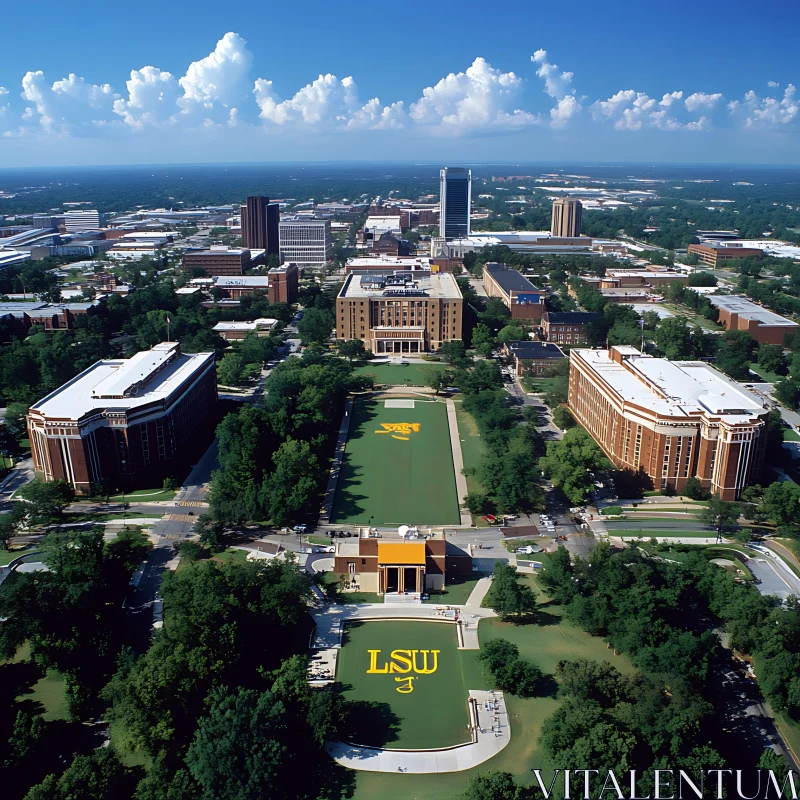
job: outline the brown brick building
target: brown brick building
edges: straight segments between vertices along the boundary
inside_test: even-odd
[[[183,255],[182,268],[184,272],[191,273],[196,270],[203,270],[204,274],[209,276],[216,275],[233,276],[242,275],[252,266],[251,251],[246,248],[229,248],[221,245],[201,250],[186,250]]]
[[[589,343],[588,332],[589,324],[600,319],[600,314],[591,312],[545,312],[542,317],[542,331],[546,341],[571,345]]]
[[[709,295],[708,299],[717,309],[719,313],[718,323],[728,330],[740,330],[747,331],[757,342],[762,343],[783,345],[786,334],[797,330],[798,324],[767,309],[743,296],[725,295]]]
[[[176,459],[198,429],[211,415],[217,400],[215,361],[214,353],[182,354],[179,344],[165,342],[127,359],[99,361],[31,407],[27,419],[34,469],[46,481],[64,479],[80,494],[88,494],[92,484],[107,480],[113,489],[131,490],[158,484],[174,470]]]
[[[504,346],[504,352],[514,360],[516,376],[541,376],[564,360],[565,356],[558,346],[549,342],[542,342],[530,340],[510,343]]]
[[[438,350],[444,342],[462,340],[463,298],[454,277],[448,273],[415,275],[402,272],[389,276],[381,274],[373,275],[353,272],[348,275],[336,301],[336,338],[342,340],[361,339],[367,349],[376,354],[401,353],[420,353]]]
[[[439,591],[445,586],[447,574],[463,575],[472,573],[472,558],[469,552],[446,540],[443,532],[432,532],[423,537],[400,538],[395,534],[384,534],[385,538],[362,537],[356,540],[337,541],[334,562],[334,572],[345,575],[363,591],[381,594],[420,594],[426,591]]]
[[[541,291],[519,272],[510,268],[506,265],[494,262],[484,264],[483,275],[483,286],[488,296],[501,298],[510,310],[512,318],[536,321],[540,320],[546,308],[545,293]]]
[[[763,251],[755,248],[748,248],[732,245],[690,244],[688,248],[688,253],[697,255],[699,263],[709,266],[715,267],[727,261],[752,257],[759,258],[763,257]]]
[[[576,418],[602,448],[617,468],[647,473],[657,490],[668,488],[681,492],[691,476],[697,477],[705,489],[727,500],[736,500],[745,486],[759,478],[763,464],[766,439],[765,418],[769,412],[757,397],[704,362],[675,361],[643,355],[633,347],[619,346],[604,350],[572,349],[570,355],[569,405]]]

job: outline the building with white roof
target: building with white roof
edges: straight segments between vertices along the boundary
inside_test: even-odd
[[[745,486],[759,478],[763,465],[766,440],[765,419],[769,411],[757,396],[703,361],[676,361],[644,355],[634,347],[616,346],[606,350],[574,349],[570,350],[569,405],[576,418],[594,438],[617,468],[648,475],[656,489],[683,490],[689,478],[697,477],[705,489],[727,500],[736,500]]]
[[[577,252],[589,254],[598,253],[601,245],[612,245],[611,240],[594,240],[586,236],[568,237],[553,237],[549,231],[500,231],[496,232],[475,232],[466,237],[445,240],[441,237],[431,238],[431,257],[463,258],[465,254],[479,251],[484,247],[505,246],[514,252],[545,254],[552,254]]]
[[[760,343],[783,345],[786,334],[795,332],[798,327],[798,323],[771,311],[743,296],[735,295],[712,295],[707,298],[719,311],[719,324],[728,330],[745,330]]]
[[[267,318],[261,318],[251,321],[228,321],[217,323],[212,329],[228,342],[245,339],[248,335],[252,333],[258,336],[267,336],[277,323],[277,319]]]
[[[156,485],[174,472],[182,450],[213,411],[217,397],[214,353],[182,354],[178,343],[164,342],[126,359],[100,360],[30,407],[27,420],[35,471],[46,481],[62,479],[71,484],[79,494],[89,494],[92,486],[106,481],[111,489],[129,490]]]

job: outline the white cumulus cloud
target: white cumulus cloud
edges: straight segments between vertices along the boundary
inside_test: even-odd
[[[544,80],[546,93],[552,97],[558,99],[563,98],[567,93],[571,91],[571,84],[573,77],[573,73],[565,71],[562,73],[557,65],[549,63],[547,59],[547,51],[543,49],[538,49],[531,58],[532,63],[538,64],[537,75]]]
[[[121,98],[115,101],[113,107],[114,113],[122,117],[125,123],[134,128],[140,128],[166,121],[177,110],[176,103],[180,93],[178,82],[172,74],[152,66],[146,66],[138,70],[132,70],[126,85],[128,92],[128,100]]]
[[[693,112],[699,109],[711,109],[723,98],[721,93],[710,94],[703,92],[697,92],[688,96],[685,101],[685,105],[688,111]]]
[[[574,75],[568,71],[560,71],[559,66],[548,62],[547,50],[539,49],[531,57],[531,61],[538,65],[536,73],[544,82],[545,93],[557,100],[557,104],[550,112],[552,127],[557,128],[563,127],[582,110],[582,106],[575,94],[575,89],[571,86]]]
[[[47,132],[70,133],[74,126],[89,124],[106,121],[114,101],[118,97],[108,84],[97,85],[89,83],[72,73],[49,86],[43,71],[28,71],[22,80],[22,90],[21,97],[30,104],[23,114],[23,121],[36,122]]]
[[[674,103],[682,99],[683,95],[683,91],[677,91],[669,93],[665,93],[659,103],[660,106],[666,107],[670,107]]]
[[[186,73],[178,82],[183,90],[183,95],[177,101],[183,113],[191,118],[200,117],[205,119],[229,118],[231,109],[239,106],[249,93],[248,77],[252,64],[252,53],[247,49],[245,40],[236,33],[228,32],[217,43],[214,51],[207,56],[190,64]]]
[[[645,93],[630,89],[620,91],[605,100],[595,102],[591,107],[591,112],[594,119],[611,121],[616,129],[634,131],[650,128],[666,131],[687,130],[695,131],[707,129],[711,121],[705,117],[695,120],[684,122],[672,113],[674,108],[678,108],[679,102],[683,97],[683,91],[665,93],[659,102]],[[688,97],[684,104],[689,105]]]
[[[494,68],[484,59],[479,56],[465,72],[451,73],[423,91],[422,97],[410,106],[409,117],[420,125],[437,126],[457,132],[486,128],[519,128],[540,122],[537,116],[516,107],[523,87],[523,80],[512,72],[504,73]]]
[[[796,96],[796,87],[790,83],[786,87],[782,98],[774,97],[761,97],[751,90],[746,93],[742,101],[733,101],[728,104],[729,111],[736,117],[743,118],[745,127],[783,126],[794,121],[800,112],[800,103]]]
[[[767,86],[771,88],[777,88],[780,86],[779,82],[773,81],[771,80],[767,82]]]
[[[357,88],[351,76],[341,80],[333,74],[319,75],[317,79],[299,90],[293,97],[282,101],[274,91],[272,81],[261,79],[256,80],[254,90],[256,101],[260,109],[260,117],[277,125],[283,125],[300,122],[313,125],[332,120],[345,121],[357,106]]]

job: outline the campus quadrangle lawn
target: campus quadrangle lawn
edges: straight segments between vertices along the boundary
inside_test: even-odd
[[[428,363],[411,363],[398,365],[390,364],[363,364],[355,368],[356,374],[365,375],[373,378],[376,384],[416,386],[427,386],[431,373],[444,370],[447,365],[437,362]]]
[[[336,524],[353,523],[380,525],[439,525],[458,524],[460,519],[446,409],[445,403],[415,399],[413,408],[386,408],[384,400],[356,400],[332,514],[332,522]],[[405,433],[386,431],[382,424],[415,423],[419,425],[419,431],[410,430]]]
[[[404,800],[409,797],[418,800],[450,800],[461,797],[466,788],[469,778],[479,773],[506,771],[512,773],[520,784],[532,783],[531,767],[541,768],[547,781],[553,766],[538,744],[543,722],[558,708],[559,702],[553,695],[528,698],[521,698],[505,694],[511,720],[512,733],[510,743],[494,757],[478,767],[462,772],[439,774],[406,774],[358,772],[353,800]],[[608,661],[626,675],[635,672],[627,658],[614,654],[600,637],[593,637],[562,620],[563,608],[545,606],[540,608],[539,624],[516,625],[491,618],[480,621],[479,636],[482,645],[494,638],[507,638],[519,646],[521,657],[536,663],[546,675],[553,675],[558,661],[585,658],[598,661]],[[483,687],[471,682],[467,689]],[[476,651],[459,651],[465,656]]]
[[[446,623],[397,620],[354,623],[345,626],[344,641],[337,663],[337,680],[343,683],[347,700],[362,704],[354,718],[355,729],[351,735],[354,743],[404,749],[424,749],[453,746],[469,741],[468,690],[485,688],[485,683],[473,653],[458,650],[455,625]],[[435,672],[428,674],[402,673],[368,674],[372,660],[369,650],[380,650],[374,665],[380,669],[391,663],[390,654],[396,650],[438,650]],[[423,655],[418,653],[416,664],[421,670],[426,667]],[[433,653],[427,653],[427,669],[434,668]],[[414,687],[410,692],[400,692],[410,684]],[[401,661],[398,666],[407,668]]]

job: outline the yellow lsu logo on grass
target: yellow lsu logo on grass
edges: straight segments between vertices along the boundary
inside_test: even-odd
[[[376,430],[375,434],[390,434],[395,439],[408,441],[411,433],[420,431],[420,423],[380,423],[382,430]]]
[[[401,693],[408,693],[413,691],[413,682],[417,677],[407,674],[413,672],[420,676],[437,672],[439,650],[416,650],[398,649],[391,652],[390,659],[379,666],[378,661],[382,650],[368,650],[370,661],[369,667],[366,671],[367,674],[390,674],[397,673],[404,674],[408,677],[395,677],[395,681],[400,684],[395,690]]]

